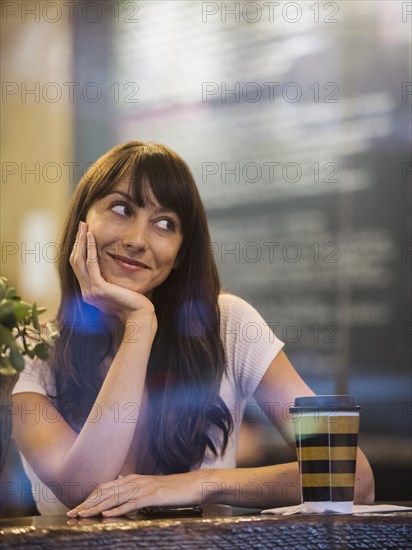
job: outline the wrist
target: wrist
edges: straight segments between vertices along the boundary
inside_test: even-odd
[[[180,474],[171,474],[176,477],[176,480],[179,485],[184,487],[184,497],[181,504],[192,505],[201,504],[207,502],[207,491],[209,486],[216,485],[211,475],[212,470],[206,469],[202,470],[196,470]]]
[[[192,486],[195,498],[191,504],[208,503],[217,503],[221,501],[222,487],[222,483],[223,479],[221,475],[223,471],[227,477],[229,470],[211,469],[200,469],[188,473],[192,478],[191,488]]]
[[[153,338],[156,333],[158,325],[156,315],[153,307],[150,308],[140,309],[133,312],[127,316],[124,322],[124,331],[125,335],[128,333],[133,333],[134,335],[143,334],[152,334]]]

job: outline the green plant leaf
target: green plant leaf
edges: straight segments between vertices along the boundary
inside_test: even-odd
[[[7,349],[15,345],[15,339],[11,331],[6,326],[2,325],[0,325],[0,343],[2,352],[3,352]]]
[[[0,299],[1,301],[4,297],[5,298],[8,286],[8,282],[6,278],[4,277],[0,277]]]
[[[36,303],[32,305],[22,300],[14,287],[9,287],[7,278],[0,276],[0,372],[11,374],[24,370],[24,356],[27,355],[32,358],[36,356],[43,360],[48,359],[50,345],[53,345],[59,334],[57,329],[48,334],[47,341],[45,340],[38,316],[47,309],[38,307]]]
[[[23,323],[30,312],[32,306],[28,303],[23,301],[16,301],[12,303],[13,312],[15,317],[17,321]]]
[[[18,348],[13,346],[10,350],[10,360],[14,368],[19,372],[23,370],[24,368],[24,364],[25,364],[23,356],[19,350]]]
[[[15,288],[14,287],[10,287],[6,292],[6,299],[20,300],[21,299],[19,295],[17,293]]]
[[[48,350],[48,346],[46,343],[42,342],[37,344],[36,344],[33,350],[33,352],[36,356],[42,360],[47,360],[49,355]]]
[[[10,357],[4,356],[6,355],[1,355],[0,358],[0,374],[10,376],[8,375],[12,375],[16,373],[16,371],[11,362],[9,358]]]
[[[32,321],[34,328],[38,331],[40,331],[40,327],[38,319],[37,304],[35,303],[33,303],[32,312]]]
[[[3,299],[0,303],[0,323],[10,329],[16,326],[17,321],[13,309],[13,303],[7,299]]]

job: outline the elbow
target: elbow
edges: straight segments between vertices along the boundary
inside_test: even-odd
[[[88,494],[81,491],[78,487],[78,483],[74,482],[52,482],[48,481],[42,489],[49,489],[45,492],[49,495],[49,498],[53,498],[53,502],[59,502],[70,509],[74,508],[85,500],[88,496]],[[90,491],[91,493],[92,488],[91,486]]]
[[[367,480],[359,480],[355,486],[355,490],[354,503],[364,505],[370,505],[374,503],[375,499],[375,486],[373,476],[372,478]]]
[[[70,509],[74,508],[85,501],[93,491],[99,490],[99,483],[91,481],[83,482],[76,480],[70,480],[70,476],[53,476],[53,479],[42,480],[44,484],[43,489],[49,489],[45,491],[54,502],[59,502]]]
[[[74,490],[70,491],[66,486],[61,493],[61,501],[64,505],[70,509],[72,509],[76,507],[80,504],[85,501],[88,496],[87,494],[82,495],[81,493]]]
[[[365,456],[362,452],[358,462],[356,473],[355,491],[354,498],[354,503],[366,505],[373,504],[375,500],[375,485],[374,476],[370,465]]]
[[[372,474],[371,479],[359,481],[355,488],[355,494],[354,503],[364,505],[370,505],[374,503],[375,499],[375,485],[373,476]]]

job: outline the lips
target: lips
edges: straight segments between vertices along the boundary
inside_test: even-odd
[[[129,270],[137,271],[143,269],[150,269],[149,266],[141,262],[132,259],[128,257],[115,254],[109,254],[110,257],[119,265],[123,268]]]

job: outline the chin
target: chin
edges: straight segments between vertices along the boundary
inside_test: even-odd
[[[143,286],[137,282],[132,280],[128,277],[122,277],[116,276],[110,273],[108,274],[102,273],[103,278],[109,283],[114,284],[123,288],[133,291],[137,293],[144,294],[148,291],[144,284]]]

